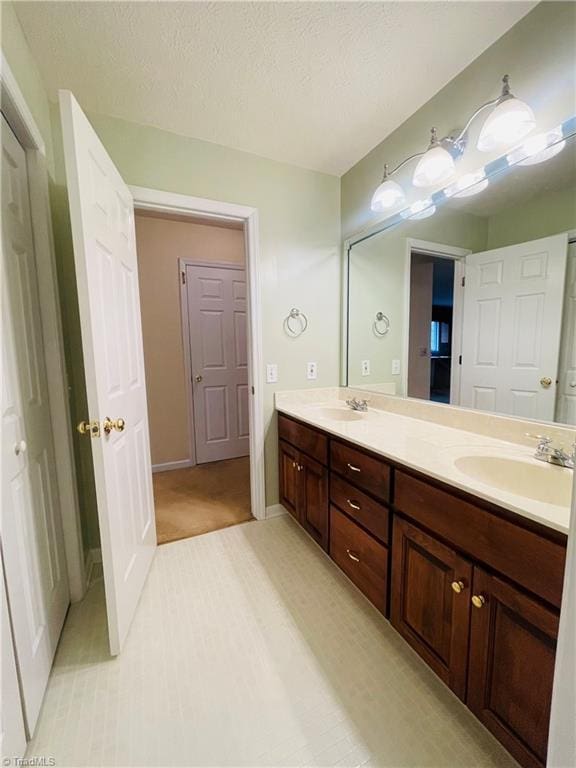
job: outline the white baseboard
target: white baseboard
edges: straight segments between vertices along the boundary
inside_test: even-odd
[[[281,504],[274,504],[266,507],[265,514],[265,519],[269,519],[283,515],[288,513],[285,507]]]
[[[194,464],[191,460],[187,459],[188,460],[180,460],[178,461],[152,465],[152,472],[154,473],[174,470],[186,468],[194,466]]]
[[[92,579],[92,574],[94,566],[102,562],[102,557],[101,548],[92,548],[87,551],[85,558],[85,569],[86,587],[90,586]]]

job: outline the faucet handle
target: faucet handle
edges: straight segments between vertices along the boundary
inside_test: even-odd
[[[537,450],[543,450],[549,446],[553,442],[552,438],[547,436],[529,433],[525,433],[525,436],[538,441]]]

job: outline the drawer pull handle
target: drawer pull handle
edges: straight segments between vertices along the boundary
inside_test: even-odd
[[[454,581],[450,584],[453,590],[456,594],[460,594],[465,589],[465,585],[463,581],[459,580],[460,581]]]
[[[347,463],[347,467],[351,470],[355,472],[361,472],[361,469],[349,463]]]
[[[346,551],[350,559],[354,561],[355,562],[360,562],[360,559],[349,549],[346,550]]]
[[[347,502],[350,507],[355,510],[360,510],[361,508],[361,506],[349,499],[347,499]]]
[[[471,599],[473,606],[479,609],[485,606],[486,600],[484,596],[482,595],[474,595]]]

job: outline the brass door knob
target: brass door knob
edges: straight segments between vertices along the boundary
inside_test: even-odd
[[[451,583],[451,587],[453,591],[457,594],[458,594],[462,593],[465,588],[465,585],[463,581],[459,580],[458,581],[454,581]]]
[[[202,382],[203,378],[202,375],[199,374],[195,376],[195,381],[198,383]]]
[[[77,431],[82,435],[88,434],[92,437],[100,437],[100,425],[97,420],[91,421],[82,420],[77,426]]]
[[[541,377],[540,382],[541,386],[546,389],[550,387],[552,383],[552,379],[549,377]]]
[[[105,417],[103,421],[103,426],[104,432],[108,435],[114,430],[119,432],[123,432],[125,428],[126,423],[124,419],[118,418],[114,420],[109,417]]]
[[[479,609],[483,607],[486,603],[486,598],[482,595],[474,595],[471,599],[473,606]]]

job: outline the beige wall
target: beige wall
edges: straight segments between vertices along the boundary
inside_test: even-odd
[[[179,259],[183,257],[205,262],[232,262],[244,265],[244,233],[242,228],[138,214],[135,219],[139,272],[140,293],[152,463],[156,465],[190,460],[190,429],[188,392],[185,372],[180,293]]]

